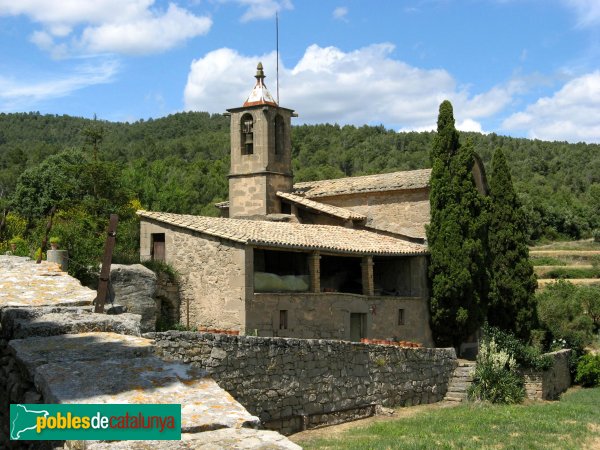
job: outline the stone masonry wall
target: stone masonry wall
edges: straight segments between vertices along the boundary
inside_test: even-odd
[[[409,191],[377,192],[348,195],[341,195],[333,197],[321,197],[316,200],[329,204],[349,209],[367,216],[367,226],[381,229],[414,237],[425,237],[424,224],[429,223],[430,217],[429,189],[420,189]]]
[[[170,279],[168,275],[164,273],[158,274],[157,287],[155,294],[155,298],[160,302],[160,318],[165,322],[169,324],[174,324],[179,323],[180,317],[180,307],[181,303],[178,285]]]
[[[148,258],[150,254],[151,233],[165,233],[165,246],[166,260],[179,274],[179,293],[181,301],[179,323],[191,326],[238,330],[243,333],[245,329],[244,315],[245,289],[247,282],[244,271],[246,264],[246,252],[243,246],[208,236],[199,237],[198,233],[142,219],[141,224],[141,258]]]
[[[144,336],[155,340],[156,350],[161,356],[173,358],[205,368],[217,382],[252,413],[260,417],[267,427],[288,434],[302,429],[345,421],[372,415],[377,405],[388,406],[406,406],[437,402],[443,398],[451,375],[457,363],[454,349],[408,348],[324,340],[309,340],[220,335],[204,333],[170,331],[162,333],[149,333]]]
[[[350,313],[366,313],[365,337],[381,339],[406,340],[418,342],[426,346],[434,346],[429,325],[429,315],[427,299],[418,297],[382,297],[340,293],[261,293],[253,295],[246,305],[247,318],[246,323],[247,334],[252,334],[256,329],[258,336],[272,336],[317,339],[339,339],[350,340]],[[280,329],[279,317],[280,310],[288,310],[288,329]],[[398,325],[398,309],[404,309],[404,324]]]
[[[571,379],[569,367],[569,361],[572,350],[566,349],[547,354],[553,358],[553,364],[551,368],[543,372],[538,372],[528,371],[524,373],[526,395],[528,399],[537,400],[555,400],[571,386]]]

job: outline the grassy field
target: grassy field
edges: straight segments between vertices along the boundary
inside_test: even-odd
[[[558,279],[566,279],[575,284],[589,285],[600,283],[600,244],[590,239],[570,242],[554,242],[550,244],[534,246],[530,248],[530,255],[538,280],[538,288],[543,288]]]
[[[536,266],[534,267],[536,275],[540,278],[560,278],[564,279],[587,278],[600,278],[600,268],[596,268],[591,265],[579,265],[575,266]]]
[[[591,239],[584,239],[586,240],[572,241],[557,241],[546,244],[536,246],[531,248],[531,250],[567,250],[596,251],[600,250],[600,243],[595,242]]]
[[[562,400],[555,402],[545,402],[506,406],[475,404],[464,404],[457,407],[430,409],[406,418],[375,422],[365,427],[359,425],[339,433],[323,429],[319,435],[326,438],[311,438],[309,432],[298,439],[291,436],[293,440],[306,449],[497,449],[600,449],[600,388],[588,389],[575,388],[563,395]]]

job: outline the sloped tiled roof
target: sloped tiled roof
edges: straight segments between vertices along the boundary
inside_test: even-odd
[[[431,169],[418,169],[420,170],[405,171],[381,174],[316,181],[295,183],[294,186],[294,194],[301,195],[308,198],[325,197],[348,194],[396,190],[409,190],[429,187],[431,173]]]
[[[138,211],[137,214],[141,217],[248,245],[327,251],[335,253],[346,253],[362,255],[388,255],[392,256],[426,254],[427,246],[363,230],[350,229],[338,226],[316,225],[248,220],[209,217],[145,211]]]
[[[361,214],[348,209],[326,204],[312,200],[294,194],[277,191],[277,196],[304,207],[336,217],[346,220],[366,220],[367,217]]]

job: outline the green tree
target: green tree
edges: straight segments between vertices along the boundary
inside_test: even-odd
[[[537,282],[529,256],[527,241],[525,218],[513,186],[509,168],[502,149],[497,149],[493,156],[491,176],[489,187],[490,206],[488,236],[488,244],[490,260],[490,284],[488,314],[488,321],[490,325],[513,332],[520,338],[527,341],[531,330],[537,327],[537,318],[535,302],[535,293]]]
[[[584,347],[593,340],[594,321],[585,308],[586,303],[595,292],[587,290],[563,280],[558,280],[557,282],[549,285],[542,291],[536,295],[538,313],[540,320],[552,334],[555,339],[565,340],[565,346],[573,349],[577,352],[581,352]]]
[[[485,316],[485,306],[484,297],[487,280],[485,257],[485,223],[484,200],[478,192],[472,174],[474,152],[471,143],[461,146],[455,126],[451,102],[445,100],[440,106],[438,121],[438,132],[434,139],[431,153],[433,165],[430,194],[431,222],[427,229],[430,257],[429,275],[431,287],[430,309],[433,335],[438,346],[452,345],[456,347],[483,323]]]
[[[49,157],[37,166],[27,169],[19,178],[12,199],[14,209],[29,220],[46,216],[53,206],[60,208],[71,202],[83,200],[87,179],[83,171],[85,158],[81,151],[71,150]]]

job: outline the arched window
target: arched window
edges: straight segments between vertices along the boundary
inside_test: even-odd
[[[253,118],[251,114],[244,114],[241,119],[241,151],[242,155],[249,155],[253,154]]]
[[[281,155],[284,153],[285,143],[285,128],[284,121],[281,115],[278,114],[275,118],[275,123],[274,121],[275,129],[275,155]]]

